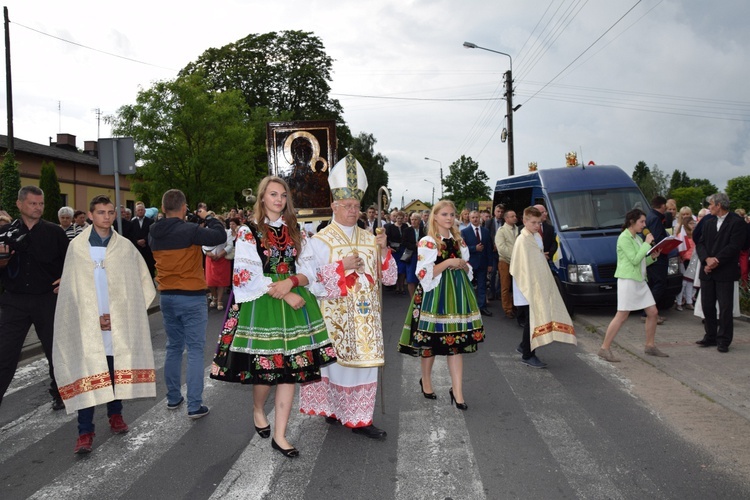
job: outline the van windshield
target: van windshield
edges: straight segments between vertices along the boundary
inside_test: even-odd
[[[630,210],[638,208],[647,213],[649,205],[638,188],[631,187],[629,188],[617,188],[602,190],[590,190],[549,194],[553,215],[560,231],[575,231],[601,229],[620,228],[624,222],[625,214]]]

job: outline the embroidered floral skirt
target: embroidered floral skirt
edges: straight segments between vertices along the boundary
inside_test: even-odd
[[[335,351],[328,336],[325,324],[315,298],[305,287],[296,287],[292,291],[302,296],[306,304],[300,310],[295,310],[284,301],[276,299],[266,294],[255,300],[241,304],[230,303],[219,339],[215,357],[211,369],[210,378],[220,380],[250,384],[274,385],[280,383],[304,383],[321,379],[320,367],[336,361]],[[285,279],[288,275],[268,275],[275,281]]]
[[[442,273],[439,285],[428,292],[424,292],[422,286],[418,285],[408,311],[398,346],[399,352],[417,357],[431,357],[437,355],[452,355],[476,352],[479,343],[484,341],[484,330],[480,312],[472,286],[465,272],[456,270],[447,270]]]

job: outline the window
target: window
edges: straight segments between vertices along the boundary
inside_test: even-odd
[[[620,228],[624,221],[625,214],[636,207],[647,213],[648,204],[642,194],[636,187],[601,190],[595,190],[572,192],[550,194],[551,203],[560,231]]]

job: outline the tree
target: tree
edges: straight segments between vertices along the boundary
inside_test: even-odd
[[[669,192],[669,181],[666,173],[659,169],[658,165],[654,164],[650,170],[650,174],[653,180],[656,187],[657,194],[663,196],[667,196]]]
[[[491,191],[487,183],[490,180],[486,173],[479,169],[479,165],[470,157],[463,155],[460,158],[449,166],[449,172],[443,181],[444,189],[447,194],[445,197],[454,201],[457,209],[460,210],[469,200],[490,200]]]
[[[670,197],[674,198],[674,195],[672,193],[675,189],[685,187],[690,187],[690,179],[686,172],[675,169],[672,175],[670,180],[669,189]]]
[[[57,212],[63,206],[60,186],[55,167],[52,162],[42,161],[39,183],[39,187],[44,193],[44,209],[42,219],[58,224],[58,219]]]
[[[645,162],[639,161],[636,165],[632,177],[644,195],[649,201],[658,194],[658,189],[649,168]]]
[[[358,136],[354,137],[349,151],[360,163],[365,171],[368,181],[368,187],[362,201],[362,206],[367,207],[373,204],[377,204],[377,192],[381,186],[387,186],[389,178],[388,174],[385,170],[385,165],[389,160],[380,153],[374,153],[374,146],[377,142],[373,135],[361,132]]]
[[[703,200],[701,200],[701,203],[709,196],[718,192],[719,191],[717,187],[707,179],[691,179],[688,187],[693,187],[701,189],[703,196]]]
[[[14,219],[18,218],[20,214],[17,207],[16,202],[18,198],[18,192],[21,188],[20,174],[18,169],[18,165],[12,153],[6,152],[0,171],[0,208],[6,211]]]
[[[115,117],[109,117],[115,135],[133,136],[136,147],[136,157],[144,163],[136,174],[132,188],[139,194],[147,195],[153,200],[160,200],[163,192],[171,188],[179,188],[185,193],[191,206],[203,200],[211,208],[220,209],[234,204],[235,195],[245,187],[256,186],[259,180],[267,171],[267,161],[257,162],[265,144],[254,135],[260,126],[252,112],[248,111],[243,95],[237,90],[215,91],[207,89],[200,75],[188,75],[174,80],[157,82],[151,88],[138,92],[136,104],[120,107]]]
[[[338,156],[342,159],[352,140],[351,132],[343,119],[343,109],[339,101],[329,96],[333,59],[327,55],[322,40],[310,32],[294,30],[251,35],[219,48],[209,48],[196,60],[181,70],[180,75],[199,74],[205,79],[207,88],[217,91],[239,90],[243,95],[249,109],[265,108],[275,120],[335,120],[337,124]]]
[[[727,183],[726,193],[730,200],[732,209],[743,208],[747,211],[750,211],[750,176],[741,176],[729,180]]]
[[[693,213],[697,213],[700,209],[702,205],[701,205],[705,197],[702,190],[697,187],[681,187],[674,189],[670,192],[670,196],[675,199],[678,209],[684,206],[690,207]]]

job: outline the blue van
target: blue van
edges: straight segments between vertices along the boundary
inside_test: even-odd
[[[650,204],[632,179],[617,166],[595,166],[546,169],[497,181],[493,203],[501,203],[508,209],[516,211],[521,225],[523,210],[530,205],[541,204],[547,207],[549,221],[557,233],[560,248],[552,258],[552,268],[562,295],[571,314],[577,306],[617,305],[616,267],[616,244],[626,213],[633,208],[639,208],[648,214]],[[679,272],[679,256],[670,257],[667,290],[661,307],[670,307],[682,285],[682,277]]]

